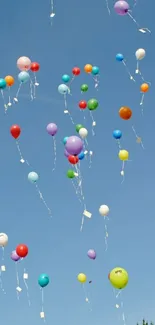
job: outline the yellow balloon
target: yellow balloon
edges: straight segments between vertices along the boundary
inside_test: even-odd
[[[108,276],[111,283],[113,287],[120,290],[121,289],[125,288],[128,283],[129,278],[128,275],[127,271],[124,269],[120,267],[116,267],[118,268],[114,268],[110,273],[109,276]]]
[[[87,276],[83,273],[79,273],[81,274],[78,274],[77,278],[80,283],[85,283],[87,280]]]
[[[123,161],[125,161],[129,159],[129,152],[126,150],[120,150],[118,155],[120,160]]]

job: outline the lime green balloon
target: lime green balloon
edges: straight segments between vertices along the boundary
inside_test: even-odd
[[[94,99],[90,99],[87,103],[87,106],[89,110],[96,110],[99,104],[97,100],[93,98]]]
[[[76,126],[76,130],[79,134],[79,130],[84,127],[83,126],[82,124],[77,124]]]
[[[75,177],[75,174],[73,170],[68,170],[67,173],[67,177],[71,179]]]
[[[81,87],[81,91],[83,92],[87,92],[88,90],[88,85],[86,84],[82,84]]]

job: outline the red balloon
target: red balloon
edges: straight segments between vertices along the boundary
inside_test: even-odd
[[[24,244],[19,244],[16,248],[16,252],[19,257],[23,258],[27,256],[28,254],[28,247]]]
[[[86,109],[87,106],[87,102],[83,100],[79,102],[79,108],[82,109]]]
[[[21,132],[21,130],[20,126],[16,125],[14,125],[10,128],[10,132],[13,138],[16,139],[20,136]]]
[[[74,165],[78,163],[79,159],[78,156],[69,155],[68,157],[68,161],[72,164]]]
[[[77,76],[80,75],[80,71],[81,73],[80,68],[76,67],[75,66],[72,70],[73,75]]]
[[[40,66],[37,62],[33,62],[31,65],[31,68],[30,68],[32,72],[38,72],[40,68]]]

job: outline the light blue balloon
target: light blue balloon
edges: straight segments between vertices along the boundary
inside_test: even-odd
[[[116,60],[120,62],[121,62],[125,59],[124,58],[123,54],[119,53],[116,55]]]
[[[78,156],[79,160],[83,160],[85,156],[84,152],[82,151]]]
[[[68,86],[64,84],[60,84],[58,87],[58,92],[63,95],[67,94],[68,92],[69,94],[69,87]]]
[[[65,146],[68,139],[68,136],[66,136],[65,138],[64,136],[63,143]]]
[[[122,136],[122,132],[119,130],[114,130],[113,133],[113,137],[117,140],[121,138]]]
[[[39,177],[37,173],[35,172],[30,172],[28,175],[28,180],[32,183],[36,183],[38,181]]]
[[[46,274],[41,274],[38,279],[38,284],[43,288],[49,284],[49,276]]]
[[[30,78],[30,77],[29,73],[25,71],[21,71],[18,75],[18,80],[22,83],[26,83]]]
[[[66,83],[68,83],[70,80],[70,76],[66,74],[65,73],[62,77],[62,81]]]
[[[92,73],[94,75],[98,75],[99,73],[99,67],[95,66],[93,66],[91,74]]]
[[[7,84],[5,80],[5,79],[0,78],[0,89],[3,90],[6,88]]]

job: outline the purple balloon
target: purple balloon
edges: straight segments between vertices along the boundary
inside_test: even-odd
[[[57,125],[53,123],[49,123],[51,124],[48,124],[46,129],[49,135],[53,136],[57,133],[58,129]]]
[[[120,0],[116,2],[114,6],[114,9],[117,14],[122,16],[127,15],[127,14],[129,10],[129,5],[126,1],[122,0]]]
[[[83,147],[83,142],[79,137],[75,136],[70,136],[67,140],[65,147],[65,148],[70,155],[77,155],[82,151]]]
[[[89,258],[95,260],[96,258],[96,254],[95,250],[91,249],[89,250],[88,250],[87,254]]]
[[[20,260],[20,258],[17,254],[15,249],[14,251],[12,251],[11,255],[11,259],[16,262]]]
[[[64,155],[68,158],[70,154],[68,153],[66,149],[65,148]]]

